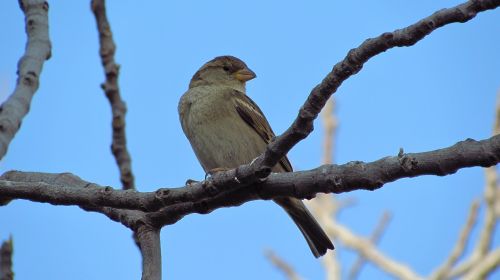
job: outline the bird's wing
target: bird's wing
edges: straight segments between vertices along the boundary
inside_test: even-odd
[[[249,98],[246,94],[238,91],[233,91],[232,94],[234,97],[235,107],[237,112],[242,119],[264,140],[266,144],[269,144],[275,136],[273,131],[263,113],[255,102]],[[285,172],[292,172],[293,170],[291,164],[286,156],[280,160],[279,164],[283,168]]]

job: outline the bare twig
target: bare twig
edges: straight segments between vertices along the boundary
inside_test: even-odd
[[[468,280],[487,279],[488,274],[492,272],[500,266],[500,248],[497,248],[484,257],[482,260],[473,267],[471,269],[464,277],[463,280]]]
[[[324,132],[323,147],[323,155],[322,164],[329,164],[333,163],[333,155],[334,151],[333,150],[335,146],[335,139],[336,133],[338,126],[338,120],[334,112],[334,102],[333,98],[330,98],[325,105],[322,111],[322,119]]]
[[[322,164],[332,164],[334,152],[336,134],[338,126],[338,120],[335,113],[334,115],[335,106],[333,96],[327,102],[322,111],[322,117],[324,133],[323,142],[323,155]],[[336,223],[336,218],[341,208],[340,202],[333,196],[325,194],[319,194],[316,198],[310,201],[308,205],[312,207],[313,213],[318,219],[321,225],[328,223]],[[328,251],[325,256],[321,260],[322,264],[325,269],[326,279],[331,280],[336,280],[341,278],[341,266],[338,259],[339,251]],[[331,235],[330,238],[334,239]]]
[[[39,79],[44,62],[50,58],[51,54],[51,45],[49,37],[48,24],[48,2],[41,0],[19,0],[20,7],[25,14],[27,41],[25,53],[18,62],[18,78],[14,91],[4,103],[0,106],[0,160],[6,154],[8,147],[21,125],[22,120],[28,113],[32,99],[39,86]]]
[[[13,280],[14,278],[14,273],[12,269],[12,262],[13,246],[13,242],[12,235],[8,240],[3,242],[0,248],[0,280]]]
[[[126,104],[121,98],[118,84],[119,66],[115,63],[114,56],[116,47],[114,43],[110,26],[106,15],[105,0],[92,0],[91,7],[96,19],[99,34],[100,48],[100,53],[102,64],[105,70],[106,80],[101,86],[105,94],[108,99],[112,109],[112,130],[113,132],[111,149],[114,156],[120,172],[120,179],[124,190],[131,189],[135,189],[134,178],[131,165],[131,160],[126,143],[125,119],[126,111]]]
[[[338,224],[328,223],[325,228],[329,235],[333,236],[338,240],[342,242],[345,246],[354,250],[357,252],[367,260],[373,263],[381,269],[398,279],[422,279],[419,275],[406,265],[393,260],[376,249],[372,242],[367,239],[358,237],[348,229]]]
[[[285,261],[277,255],[271,250],[266,250],[265,254],[268,259],[278,270],[282,271],[285,276],[290,280],[300,280],[302,279],[294,269]]]
[[[370,240],[373,244],[377,244],[379,241],[387,226],[391,219],[391,213],[387,211],[385,212],[384,212],[370,238]],[[351,268],[349,272],[348,279],[356,279],[358,275],[366,261],[362,256],[358,256],[357,260],[355,262]]]
[[[462,229],[460,233],[459,238],[449,256],[444,263],[431,275],[430,279],[441,279],[445,278],[449,273],[455,264],[462,255],[469,239],[472,230],[476,222],[478,211],[479,205],[479,201],[475,200],[471,205],[468,217],[466,223]]]
[[[244,169],[243,175],[251,177],[266,177],[270,172],[272,167],[300,141],[308,136],[313,131],[313,122],[327,101],[346,79],[360,71],[364,64],[373,57],[394,47],[411,46],[435,30],[445,25],[456,22],[465,22],[473,18],[480,12],[500,7],[500,0],[476,0],[466,2],[455,7],[441,10],[405,28],[385,33],[375,38],[368,39],[356,48],[351,50],[343,60],[335,65],[330,73],[311,92],[299,112],[297,117],[288,129],[269,144],[264,154],[260,156]]]
[[[485,258],[488,258],[488,253],[491,247],[492,239],[498,220],[497,210],[500,204],[500,189],[498,185],[498,177],[496,167],[492,166],[485,169],[486,184],[485,187],[484,196],[486,204],[484,223],[474,250],[467,259],[458,265],[449,274],[450,278],[456,277],[467,274],[469,278],[472,274],[468,271],[474,271],[477,266],[482,264]],[[500,91],[497,97],[497,103],[495,113],[494,123],[492,131],[494,135],[498,135],[500,132]]]

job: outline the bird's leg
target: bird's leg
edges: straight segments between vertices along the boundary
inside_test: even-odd
[[[195,180],[189,179],[187,181],[186,179],[185,185],[188,185],[186,186],[191,187],[192,185],[192,184],[200,182]]]
[[[263,178],[259,178],[259,180],[258,178],[259,182],[263,182],[267,180],[267,177]],[[260,157],[257,157],[255,158],[251,161],[249,165],[251,165]],[[274,135],[273,140],[276,138]]]

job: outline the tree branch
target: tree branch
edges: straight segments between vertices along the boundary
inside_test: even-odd
[[[376,245],[380,239],[386,228],[392,216],[390,212],[386,211],[387,212],[384,212],[372,234],[369,240],[373,245]],[[358,275],[366,261],[365,257],[359,256],[358,257],[353,265],[350,270],[348,275],[348,279],[352,280],[356,279]]]
[[[326,103],[322,111],[322,120],[324,132],[323,143],[323,153],[322,164],[332,164],[333,160],[335,141],[339,121],[334,113],[334,98],[330,97]],[[307,204],[311,209],[319,223],[323,226],[332,223],[337,223],[337,217],[340,210],[346,205],[342,205],[333,195],[318,194],[315,199],[311,200]],[[321,262],[325,270],[325,279],[332,280],[341,279],[342,274],[339,259],[340,252],[327,251]],[[334,236],[328,236],[335,243]]]
[[[111,29],[107,18],[105,6],[105,0],[92,0],[91,4],[91,8],[95,16],[99,35],[101,61],[105,71],[106,81],[101,86],[112,108],[112,130],[113,132],[111,149],[114,156],[120,172],[120,179],[124,190],[131,189],[135,189],[134,177],[132,172],[131,159],[126,144],[125,120],[126,110],[126,104],[121,98],[118,84],[119,66],[115,62],[114,58],[116,46],[113,40]]]
[[[25,14],[27,41],[25,53],[18,62],[18,77],[14,91],[4,103],[0,107],[0,159],[4,157],[10,143],[21,126],[22,119],[26,116],[29,111],[31,101],[35,93],[39,86],[39,79],[44,62],[50,58],[51,54],[51,45],[49,37],[48,24],[48,2],[41,0],[19,0],[20,7]]]
[[[3,242],[0,248],[0,280],[13,280],[14,278],[14,273],[12,269],[12,264],[13,244],[13,240],[11,236],[8,240]]]
[[[301,280],[302,278],[289,264],[277,255],[271,250],[265,251],[265,255],[272,264],[281,271],[283,272],[287,279],[292,280]]]
[[[344,245],[354,250],[364,258],[370,261],[384,271],[388,273],[397,279],[402,279],[406,280],[408,279],[417,280],[422,278],[414,272],[411,268],[404,264],[391,259],[376,249],[372,242],[367,239],[358,237],[348,229],[338,224],[330,223],[326,228],[328,234],[335,237],[336,239],[341,241]]]
[[[500,5],[500,0],[475,0],[466,2],[455,7],[441,10],[405,28],[382,34],[375,38],[368,39],[355,49],[351,49],[345,58],[334,66],[331,72],[311,92],[299,112],[297,117],[288,129],[269,144],[265,152],[250,164],[238,167],[239,181],[252,182],[268,176],[273,166],[290,151],[292,147],[311,133],[313,129],[313,122],[331,95],[337,91],[341,84],[351,76],[360,71],[364,64],[373,57],[394,47],[411,46],[435,30],[447,24],[458,22],[465,22],[475,17],[477,13],[496,8]]]
[[[480,265],[487,256],[488,252],[490,249],[494,232],[498,221],[497,209],[500,204],[500,189],[497,182],[498,178],[496,167],[492,166],[485,169],[485,175],[486,181],[484,193],[486,208],[484,216],[484,223],[475,247],[469,258],[461,263],[449,273],[449,278],[454,278],[466,274],[470,276],[469,270],[474,270],[477,265]],[[498,135],[500,132],[500,91],[497,97],[497,102],[494,121],[493,130],[492,129],[494,135]]]
[[[462,229],[460,233],[459,238],[452,251],[450,255],[442,265],[431,275],[430,279],[444,279],[448,275],[455,264],[462,255],[469,240],[470,234],[476,222],[477,214],[478,216],[479,201],[475,200],[471,205],[468,217],[466,223]]]
[[[442,176],[454,173],[461,168],[476,166],[490,166],[500,162],[500,134],[482,141],[466,140],[447,148],[428,152],[408,154],[401,153],[397,156],[384,158],[370,163],[353,162],[342,165],[324,165],[312,170],[289,173],[278,173],[270,175],[264,182],[242,187],[233,177],[233,181],[226,185],[219,184],[214,178],[187,187],[171,189],[160,189],[155,192],[146,192],[142,193],[130,190],[124,191],[98,185],[88,182],[68,173],[60,174],[36,173],[12,171],[4,174],[0,177],[0,198],[9,197],[27,199],[34,201],[51,203],[57,205],[90,205],[150,211],[155,211],[161,208],[160,212],[147,214],[164,224],[171,224],[190,213],[208,213],[218,208],[240,205],[251,200],[268,199],[284,196],[309,199],[318,193],[340,193],[363,189],[368,190],[375,190],[387,183],[403,178],[424,175],[437,175]],[[62,184],[58,179],[71,176],[75,182],[68,184],[65,180]],[[76,184],[81,188],[72,188]]]
[[[500,247],[490,253],[474,266],[471,268],[470,272],[465,275],[463,279],[470,280],[487,279],[488,274],[492,272],[500,266]]]
[[[161,254],[160,233],[159,229],[157,229],[145,224],[139,227],[135,233],[142,256],[142,262],[143,266],[142,275],[142,280],[161,280]]]

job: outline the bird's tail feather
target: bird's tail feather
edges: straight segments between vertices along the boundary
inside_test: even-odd
[[[325,254],[328,249],[334,250],[334,246],[326,234],[316,220],[308,210],[302,201],[298,199],[286,197],[284,198],[275,199],[275,202],[285,209],[288,214],[296,224],[306,240],[314,256],[317,258]]]

